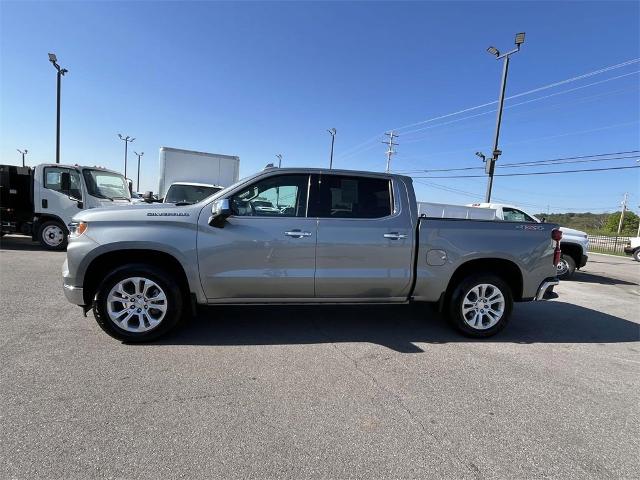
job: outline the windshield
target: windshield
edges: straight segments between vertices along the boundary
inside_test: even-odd
[[[87,169],[83,169],[83,175],[87,188],[89,194],[98,198],[117,199],[130,199],[130,193],[125,179],[122,175],[102,170]]]
[[[221,190],[220,187],[189,185],[183,185],[176,184],[171,185],[164,200],[164,203],[186,203],[191,204],[196,203]]]

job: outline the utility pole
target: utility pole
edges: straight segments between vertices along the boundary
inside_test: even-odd
[[[137,186],[136,191],[139,192],[140,190],[140,163],[141,158],[144,154],[144,152],[138,153],[134,151],[134,154],[137,155],[138,159],[137,170]]]
[[[125,142],[124,159],[124,177],[127,178],[127,161],[128,143],[132,142],[136,139],[129,136],[123,137],[119,132],[118,136],[121,140]]]
[[[486,50],[498,59],[503,59],[503,69],[498,104],[495,133],[492,154],[490,158],[486,159],[485,170],[489,176],[485,198],[485,202],[489,203],[491,198],[495,164],[502,152],[498,149],[499,141],[499,137],[503,110],[510,56],[516,53],[520,50],[520,46],[524,43],[525,33],[523,32],[515,35],[515,42],[516,48],[508,52],[501,54],[499,50],[492,46]]]
[[[337,132],[338,131],[334,128],[330,128],[332,129],[327,130],[330,134],[332,138],[331,141],[330,160],[330,164],[329,169],[332,169],[333,156],[334,148],[335,136]]]
[[[393,142],[394,138],[400,136],[393,131],[391,131],[384,134],[389,137],[387,141],[383,141],[381,142],[389,146],[386,154],[387,155],[386,170],[385,170],[388,174],[390,171],[391,156],[397,153],[393,148],[393,146],[397,146],[398,144]]]
[[[282,156],[282,154],[275,154],[276,158],[278,158],[278,168],[281,168]]]
[[[25,148],[24,151],[22,151],[19,149],[16,150],[22,155],[22,166],[25,167],[25,156],[28,152],[27,148],[26,150]]]
[[[624,216],[627,207],[628,197],[628,193],[625,193],[623,199],[622,203],[621,201],[622,208],[617,233],[618,237],[620,235],[622,228]]]
[[[56,134],[56,163],[59,164],[60,162],[60,122],[61,100],[61,77],[65,75],[69,70],[60,67],[57,62],[57,58],[55,54],[49,52],[49,60],[57,71],[57,111]]]

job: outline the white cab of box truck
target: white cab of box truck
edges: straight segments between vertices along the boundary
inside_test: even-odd
[[[558,272],[558,277],[562,279],[567,279],[573,275],[576,269],[579,269],[585,266],[588,260],[588,236],[586,232],[564,227],[559,227],[563,234],[561,244],[561,259],[557,266]],[[495,211],[497,219],[509,221],[530,222],[542,223],[542,221],[533,215],[514,205],[495,203],[474,203],[467,206],[483,209],[491,209]]]
[[[239,164],[240,160],[238,156],[209,153],[166,147],[161,147],[159,157],[159,181],[158,198],[165,198],[171,185],[177,183],[197,185],[208,184],[208,185],[226,187],[237,182],[239,178]]]
[[[0,165],[1,195],[0,208],[2,212],[1,235],[15,233],[33,236],[33,240],[39,241],[44,248],[51,250],[64,250],[67,244],[68,228],[74,215],[86,209],[108,206],[131,205],[131,196],[128,183],[124,176],[117,172],[98,167],[56,164],[40,164],[34,167],[19,167],[8,165]]]

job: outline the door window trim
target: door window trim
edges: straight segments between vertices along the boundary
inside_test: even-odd
[[[233,213],[228,218],[245,219],[267,219],[271,218],[276,219],[294,219],[313,218],[315,217],[308,217],[311,182],[312,173],[306,173],[303,172],[299,173],[284,173],[271,175],[262,177],[252,182],[240,186],[227,197],[223,197],[230,200],[238,193],[259,183],[267,179],[272,179],[280,177],[295,176],[307,176],[307,187],[305,203],[305,210],[303,216],[279,216],[275,215],[271,216],[241,215],[237,215]]]
[[[83,180],[82,176],[79,171],[73,168],[66,166],[48,165],[43,167],[42,171],[43,179],[42,184],[43,188],[65,195],[71,199],[77,201],[82,201],[83,185]],[[66,193],[61,190],[57,190],[51,187],[47,186],[47,173],[49,169],[57,169],[67,171],[71,174],[75,172],[78,176],[79,183],[81,196],[78,198],[72,197],[70,193]]]

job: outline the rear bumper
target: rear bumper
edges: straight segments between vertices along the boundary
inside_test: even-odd
[[[547,299],[552,296],[554,287],[559,284],[559,280],[555,277],[551,277],[544,280],[541,284],[534,299],[535,301],[539,301]]]
[[[624,253],[629,255],[633,254],[633,253],[635,249],[630,246],[625,246],[624,249]]]

